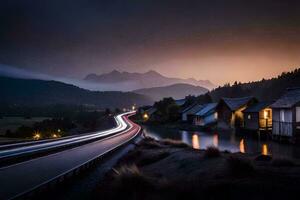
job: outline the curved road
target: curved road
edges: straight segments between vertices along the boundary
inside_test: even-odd
[[[124,144],[137,136],[141,129],[138,125],[129,120],[128,116],[134,113],[127,113],[118,116],[120,120],[117,127],[119,127],[119,124],[123,124],[122,130],[116,128],[106,131],[97,133],[100,139],[93,142],[52,154],[30,160],[9,166],[0,168],[0,199],[12,199],[35,189],[46,184],[51,181],[68,173],[88,162],[94,160]],[[33,146],[26,146],[25,151],[34,149]],[[95,136],[95,133],[90,134],[91,138]],[[86,140],[86,137],[82,138]],[[17,152],[20,153],[19,149]]]

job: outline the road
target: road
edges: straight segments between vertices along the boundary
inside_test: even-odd
[[[76,169],[80,166],[101,156],[134,138],[139,132],[141,128],[129,120],[126,114],[121,117],[122,124],[126,124],[125,130],[118,130],[112,134],[104,138],[100,138],[99,140],[73,148],[30,160],[5,167],[0,168],[0,199],[11,199],[20,195],[28,192],[55,179]]]

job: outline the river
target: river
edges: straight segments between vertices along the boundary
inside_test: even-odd
[[[271,155],[277,158],[295,158],[300,159],[300,147],[290,144],[284,144],[280,143],[270,140],[264,140],[244,135],[236,134],[232,132],[206,132],[192,131],[192,132],[180,130],[169,129],[161,127],[151,126],[143,126],[145,134],[154,138],[159,139],[169,138],[171,139],[180,140],[190,145],[196,149],[205,149],[210,146],[214,146],[218,148],[223,151],[227,150],[231,152],[254,153],[260,153],[264,155]]]

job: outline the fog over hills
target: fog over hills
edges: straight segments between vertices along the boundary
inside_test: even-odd
[[[151,70],[145,73],[136,73],[124,72],[120,72],[114,69],[113,71],[99,75],[93,74],[89,74],[83,79],[92,83],[122,85],[126,87],[130,90],[133,90],[145,88],[160,87],[181,83],[190,84],[190,85],[199,86],[209,89],[212,89],[216,86],[208,80],[198,80],[191,78],[190,79],[172,78],[164,76],[155,71]]]
[[[159,87],[147,88],[143,89],[135,90],[132,92],[136,93],[149,96],[153,100],[157,101],[165,97],[172,97],[175,99],[181,99],[189,95],[193,95],[197,96],[205,93],[209,90],[203,87],[191,85],[189,84],[180,83],[178,84],[174,84],[169,86]]]
[[[5,105],[9,106],[13,105],[26,106],[39,106],[60,104],[73,105],[91,105],[103,108],[109,107],[110,108],[114,108],[118,107],[121,108],[125,107],[130,108],[133,104],[140,105],[148,105],[154,103],[151,99],[145,96],[131,92],[123,92],[111,91],[103,92],[86,90],[73,85],[55,81],[31,79],[27,79],[4,77],[0,77],[0,90],[1,96],[0,101],[1,105]]]

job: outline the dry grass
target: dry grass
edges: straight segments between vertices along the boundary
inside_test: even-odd
[[[251,161],[245,158],[241,158],[234,156],[230,156],[227,160],[229,167],[229,169],[234,176],[242,177],[252,175],[254,171],[254,167]]]
[[[218,148],[217,148],[213,146],[209,146],[211,147],[207,147],[207,150],[206,148],[204,156],[207,158],[213,158],[220,157],[221,155],[221,154]]]
[[[190,147],[189,145],[181,141],[177,140],[168,139],[164,139],[160,141],[162,144],[170,146],[177,148],[186,148]]]
[[[109,195],[113,195],[112,199],[118,198],[121,199],[143,199],[143,196],[148,193],[154,190],[155,189],[155,185],[153,181],[148,177],[144,175],[141,172],[136,165],[128,165],[130,166],[124,165],[126,166],[122,166],[114,171],[115,173],[113,177],[113,181],[111,185],[111,188],[114,192]]]
[[[137,164],[138,166],[142,166],[149,165],[156,162],[161,160],[169,156],[170,154],[170,152],[164,151],[158,151],[160,152],[156,152],[151,154],[143,155],[142,155],[139,160],[138,158]]]
[[[282,158],[276,158],[278,159],[274,159],[272,162],[272,166],[279,167],[291,167],[295,166],[295,163],[292,161],[288,159]]]

